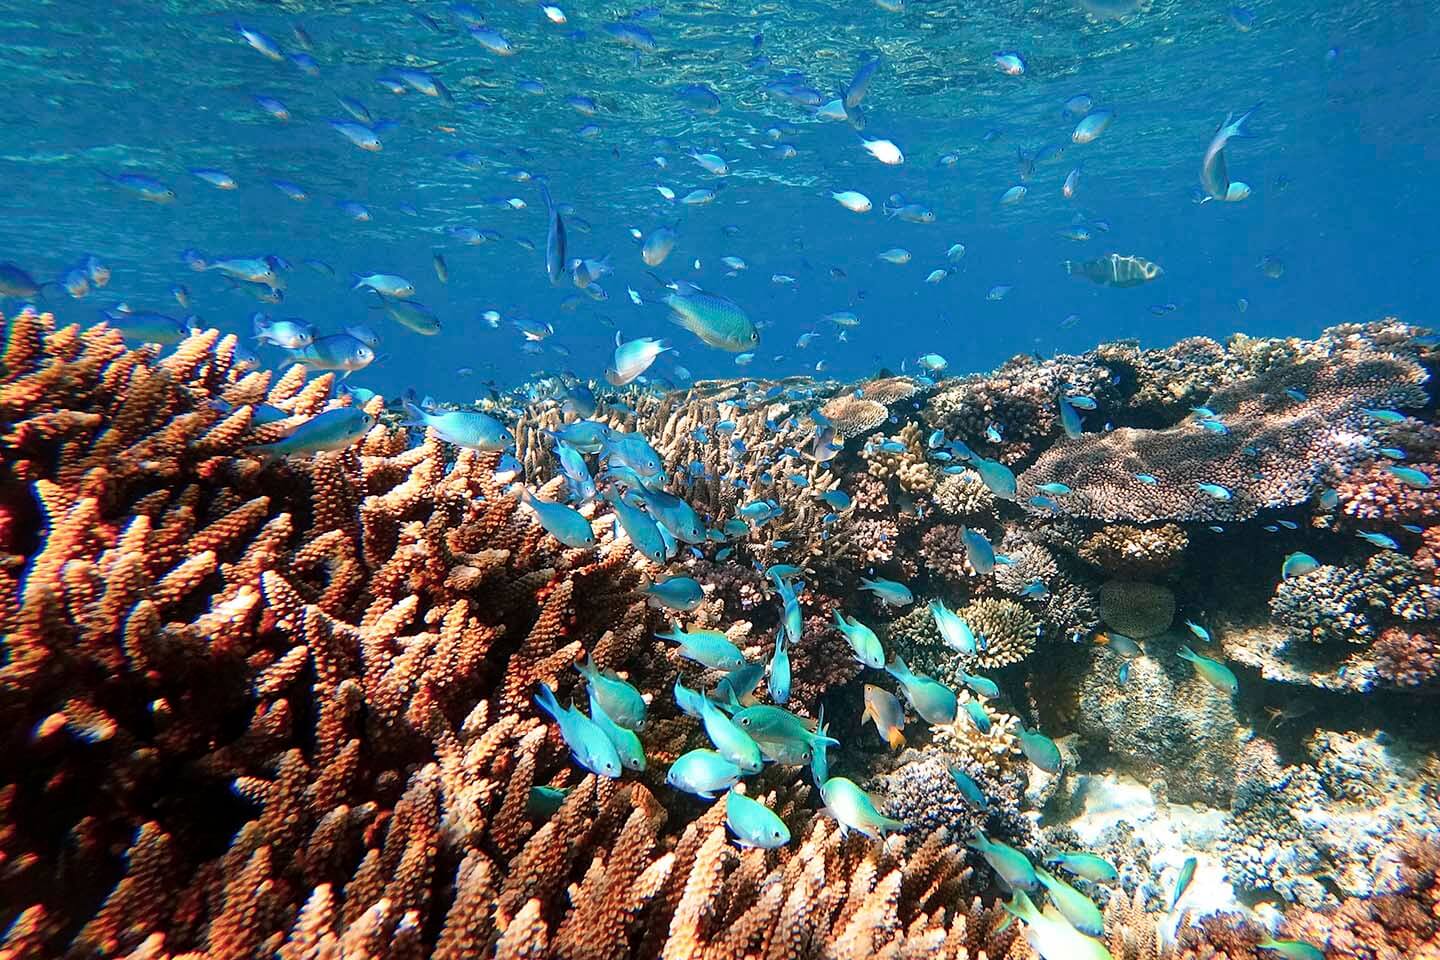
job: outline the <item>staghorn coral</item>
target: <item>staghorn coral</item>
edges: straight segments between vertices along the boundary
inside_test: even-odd
[[[1064,482],[1072,489],[1064,504],[1071,515],[1111,521],[1149,522],[1160,520],[1245,520],[1261,510],[1302,505],[1319,491],[1329,474],[1370,458],[1380,432],[1375,421],[1362,413],[1362,408],[1424,405],[1426,370],[1405,356],[1348,350],[1328,358],[1277,369],[1218,389],[1206,403],[1224,418],[1229,432],[1217,435],[1187,422],[1160,429],[1121,428],[1054,444],[1019,479],[1022,502],[1043,483]],[[1219,500],[1198,488],[1203,482],[1224,485],[1230,495]],[[1156,483],[1140,482],[1137,473],[1155,476]],[[1304,400],[1293,400],[1286,390],[1300,390]]]
[[[1078,556],[1115,577],[1132,580],[1152,579],[1172,572],[1181,563],[1188,544],[1188,537],[1182,528],[1174,524],[1164,524],[1157,527],[1144,528],[1126,524],[1113,524],[1096,531],[1085,539],[1077,549]]]
[[[1139,639],[1155,636],[1165,631],[1173,623],[1176,607],[1174,592],[1160,585],[1129,580],[1111,580],[1102,585],[1099,592],[1099,612],[1106,624],[1120,633]]]

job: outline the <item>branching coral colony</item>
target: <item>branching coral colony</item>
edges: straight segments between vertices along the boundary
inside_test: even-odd
[[[595,547],[570,548],[546,531],[497,469],[499,456],[411,437],[371,398],[362,436],[340,449],[282,458],[255,449],[346,403],[331,378],[239,368],[233,337],[197,332],[168,354],[26,311],[10,319],[0,386],[0,578],[5,656],[0,671],[0,957],[282,957],[1033,957],[1048,949],[1029,922],[1009,919],[992,869],[1004,856],[965,847],[979,829],[1029,864],[1076,840],[1064,821],[1086,779],[1117,771],[1229,812],[1216,852],[1241,894],[1297,901],[1272,930],[1236,911],[1162,930],[1170,874],[1132,841],[1117,883],[1071,880],[1105,907],[1099,948],[1117,959],[1273,957],[1267,936],[1318,945],[1329,958],[1438,957],[1435,737],[1326,729],[1347,709],[1384,724],[1367,691],[1409,696],[1437,688],[1435,514],[1414,474],[1386,469],[1395,447],[1426,477],[1439,447],[1424,383],[1435,359],[1396,321],[1332,329],[1314,341],[1189,341],[1163,352],[1110,344],[1082,357],[1014,361],[993,375],[941,380],[894,378],[857,383],[707,384],[685,395],[632,394],[604,422],[651,438],[665,463],[660,479],[717,533],[655,569],[600,505],[582,507]],[[791,840],[770,848],[731,844],[724,796],[710,804],[667,785],[666,768],[708,737],[673,701],[674,685],[709,691],[727,674],[684,659],[656,635],[672,617],[721,632],[752,663],[773,663],[789,590],[798,609],[790,708],[841,741],[828,763],[909,826],[879,839],[843,829],[824,810],[813,757],[768,765],[743,787],[784,822]],[[584,684],[573,668],[588,659],[646,692],[645,769],[616,779],[585,773],[533,698],[541,683],[584,705]],[[911,710],[900,753],[859,726],[861,682],[896,683],[854,661],[837,612],[874,627],[885,649],[960,692],[954,721],[929,725]],[[559,502],[565,489],[544,433],[574,418],[515,402],[515,433],[536,495]],[[687,613],[657,609],[645,587],[667,575],[696,577],[705,593]],[[1236,663],[1240,693],[1230,698],[1178,654],[1188,643],[1213,664]],[[1085,433],[1067,439],[1055,414],[1056,393],[1084,399]],[[836,457],[792,456],[813,441],[812,411],[835,426]],[[974,647],[956,648],[929,603],[967,617]],[[860,576],[905,582],[914,605],[858,590]],[[971,468],[983,460],[1018,473],[1018,491],[995,490]],[[1052,758],[1034,738],[1042,726],[1064,746]],[[760,576],[755,566],[791,565],[791,576]],[[1200,406],[1227,431],[1195,425]]]

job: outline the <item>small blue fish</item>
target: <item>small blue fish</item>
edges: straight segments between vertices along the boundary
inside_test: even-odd
[[[1403,449],[1395,447],[1381,447],[1378,451],[1381,455],[1391,459],[1402,460],[1406,458],[1406,454]]]
[[[585,679],[592,699],[598,701],[611,719],[627,729],[638,731],[644,729],[647,705],[643,697],[637,689],[614,673],[600,670],[588,654],[586,661],[575,668]]]
[[[1333,510],[1337,508],[1339,504],[1339,496],[1337,491],[1333,489],[1327,488],[1320,493],[1318,500],[1320,506],[1326,510]]]
[[[1068,402],[1075,408],[1083,410],[1095,410],[1097,407],[1097,403],[1093,397],[1082,395],[1072,396],[1067,398]]]
[[[1429,476],[1418,469],[1393,465],[1388,465],[1385,469],[1406,486],[1418,489],[1427,489],[1431,487],[1433,482]]]
[[[851,497],[843,491],[837,489],[821,494],[820,498],[830,506],[837,510],[842,510],[846,509],[851,505],[852,501]]]
[[[953,780],[963,797],[982,812],[987,812],[989,808],[988,801],[984,792],[975,780],[957,766],[952,764],[947,767]]]
[[[573,759],[584,768],[600,776],[612,778],[621,777],[622,765],[616,748],[600,726],[573,707],[565,708],[560,706],[551,687],[542,683],[535,699],[537,704],[556,721],[559,726],[562,737],[571,750]]]
[[[659,638],[678,643],[680,655],[710,668],[728,671],[737,669],[745,664],[743,654],[722,632],[711,630],[683,631],[677,622],[672,621],[669,632],[654,634]]]
[[[1207,643],[1211,642],[1211,637],[1207,630],[1203,627],[1190,620],[1185,620],[1184,623],[1191,633],[1200,640]]]
[[[1277,520],[1277,524],[1281,527],[1288,530],[1298,530],[1298,525],[1293,521],[1281,519]]]
[[[776,704],[785,704],[789,701],[791,686],[791,670],[788,652],[785,647],[785,639],[784,630],[777,631],[774,652],[770,661],[768,687],[770,697]]]
[[[1053,513],[1060,513],[1062,508],[1060,504],[1051,497],[1042,495],[1037,495],[1029,498],[1028,502],[1031,506],[1041,509],[1047,510]]]
[[[967,559],[978,574],[984,576],[993,573],[996,561],[996,556],[992,545],[984,533],[962,526],[961,533],[966,550]]]
[[[325,411],[298,426],[290,435],[279,441],[254,447],[257,451],[280,455],[306,455],[318,452],[342,450],[350,446],[366,434],[375,422],[375,418],[356,407],[342,407]]]
[[[869,580],[861,577],[861,589],[869,591],[884,604],[894,606],[904,606],[913,602],[913,596],[910,590],[904,585],[894,581],[878,578],[874,580]]]
[[[1361,407],[1360,412],[1383,423],[1390,424],[1396,424],[1404,422],[1407,418],[1405,414],[1392,409],[1387,409],[1367,408]]]
[[[1224,502],[1232,500],[1232,493],[1228,488],[1222,485],[1213,483],[1197,483],[1195,487],[1213,499]]]
[[[774,849],[785,845],[790,839],[790,833],[784,822],[766,806],[731,789],[726,797],[726,823],[741,846],[765,849]]]
[[[1072,489],[1063,483],[1053,482],[1039,485],[1035,488],[1043,493],[1058,496],[1069,495]]]
[[[1308,398],[1306,394],[1298,389],[1294,388],[1286,388],[1285,391],[1286,396],[1295,401],[1301,403],[1306,402]]]
[[[675,576],[660,582],[647,585],[643,590],[657,605],[683,612],[693,610],[703,599],[704,595],[700,583],[693,578],[685,576]]]
[[[1398,543],[1392,538],[1382,533],[1374,532],[1366,532],[1362,531],[1357,533],[1358,537],[1379,548],[1391,550],[1398,550]]]
[[[997,424],[991,424],[986,427],[985,434],[986,438],[992,443],[1001,443],[1003,439],[1002,434]]]
[[[1079,438],[1083,431],[1082,421],[1078,413],[1063,395],[1057,395],[1056,399],[1060,422],[1066,436],[1071,439]]]
[[[983,734],[987,734],[991,731],[992,723],[982,704],[976,700],[970,700],[965,703],[966,711],[978,730]]]
[[[834,612],[834,625],[845,637],[851,647],[857,661],[873,669],[883,669],[885,665],[884,651],[877,636],[869,627],[852,617],[845,616],[837,608]]]
[[[1197,422],[1199,426],[1207,431],[1221,435],[1225,435],[1229,433],[1229,429],[1224,423],[1217,419],[1202,419]]]
[[[1408,532],[1419,534],[1424,532],[1424,528],[1419,525],[1407,523],[1408,524],[1401,524],[1402,529],[1404,529]]]
[[[639,738],[635,732],[612,719],[597,696],[596,690],[592,687],[589,691],[590,705],[590,718],[604,733],[614,746],[623,767],[636,772],[644,772],[646,765],[646,760],[643,747]]]
[[[1042,582],[1037,580],[1026,584],[1019,592],[1019,596],[1029,598],[1043,599],[1048,596],[1050,592],[1047,586]]]
[[[666,776],[666,783],[674,789],[697,795],[705,799],[713,799],[717,792],[727,790],[739,782],[741,775],[739,768],[715,751],[704,749],[696,749],[680,756],[671,766]]]
[[[1147,485],[1155,485],[1159,483],[1158,478],[1151,474],[1145,473],[1136,473],[1134,475],[1136,480]]]
[[[540,499],[523,486],[520,491],[521,501],[534,512],[538,521],[545,530],[566,546],[581,548],[595,546],[595,537],[589,521],[577,511],[565,505]]]

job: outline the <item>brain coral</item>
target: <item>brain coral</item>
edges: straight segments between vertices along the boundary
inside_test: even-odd
[[[1173,620],[1176,607],[1174,594],[1168,588],[1155,584],[1138,581],[1111,580],[1102,585],[1100,592],[1100,613],[1106,624],[1123,634],[1142,639],[1160,634],[1168,628]]]
[[[1364,407],[1422,406],[1428,399],[1421,385],[1429,375],[1417,362],[1396,355],[1354,352],[1268,372],[1217,391],[1207,402],[1229,429],[1224,435],[1202,430],[1192,421],[1157,430],[1126,427],[1055,443],[1019,478],[1022,503],[1042,484],[1062,481],[1072,489],[1064,504],[1071,515],[1100,519],[1133,521],[1247,519],[1263,509],[1297,506],[1316,494],[1330,471],[1369,458],[1380,424],[1360,411]],[[1229,489],[1228,499],[1218,499],[1200,489],[1199,484],[1217,484]],[[1137,473],[1155,477],[1154,483],[1141,482]]]
[[[1164,524],[1158,527],[1144,528],[1126,524],[1114,524],[1098,530],[1081,543],[1077,552],[1082,559],[1119,577],[1130,579],[1149,579],[1169,572],[1179,565],[1188,544],[1188,537],[1182,528],[1174,524]]]

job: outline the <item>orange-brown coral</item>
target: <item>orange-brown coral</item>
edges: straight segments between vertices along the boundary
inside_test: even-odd
[[[1171,572],[1181,561],[1189,540],[1185,531],[1175,524],[1165,524],[1152,528],[1143,528],[1125,524],[1116,524],[1099,529],[1079,545],[1077,552],[1081,558],[1121,578],[1144,580]]]

